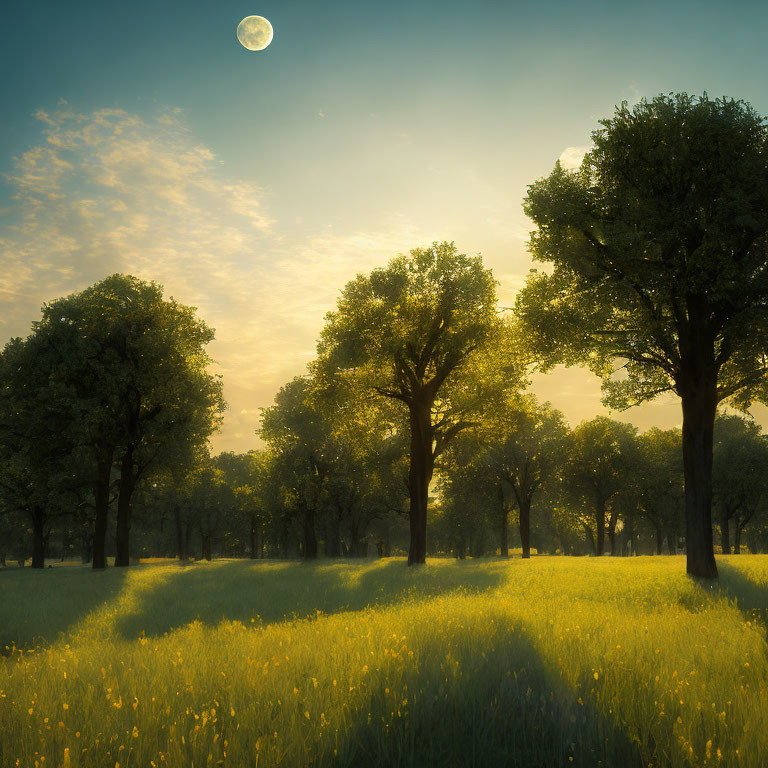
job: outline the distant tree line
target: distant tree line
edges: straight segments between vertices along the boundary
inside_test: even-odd
[[[206,348],[214,333],[187,307],[163,298],[160,286],[117,274],[78,294],[47,304],[28,339],[12,339],[0,355],[0,555],[30,547],[34,566],[41,566],[55,530],[62,549],[78,546],[97,568],[104,567],[108,547],[120,566],[138,553],[209,557],[217,554],[312,558],[407,550],[409,565],[423,564],[428,552],[474,555],[510,552],[510,523],[517,528],[523,558],[535,551],[613,555],[685,550],[690,575],[715,577],[714,540],[723,552],[765,548],[765,438],[753,422],[722,407],[744,411],[768,399],[768,125],[746,102],[675,94],[623,105],[592,134],[593,147],[575,171],[560,167],[530,186],[523,207],[535,225],[529,247],[544,269],[532,270],[511,311],[500,311],[492,272],[447,241],[416,249],[347,284],[326,322],[308,372],[286,384],[263,414],[259,432],[265,448],[245,454],[210,455],[208,441],[224,410],[220,379],[210,373]],[[605,403],[619,411],[671,390],[682,400],[682,429],[639,433],[630,425],[599,416],[571,430],[560,413],[526,391],[530,373],[557,365],[585,365],[602,378]]]
[[[220,380],[206,372],[209,361],[202,348],[213,335],[191,310],[163,300],[160,286],[116,275],[79,294],[46,306],[27,341],[11,340],[0,357],[3,397],[0,479],[0,562],[32,557],[33,567],[42,567],[45,557],[80,558],[102,569],[109,553],[119,566],[141,557],[211,558],[216,556],[294,558],[385,556],[413,551],[413,450],[423,450],[409,403],[389,394],[408,363],[392,357],[344,368],[333,357],[328,340],[342,321],[331,313],[311,370],[280,388],[273,405],[263,410],[259,432],[265,447],[242,454],[227,452],[212,457],[207,441],[223,410]],[[653,429],[641,434],[630,424],[599,416],[571,429],[560,412],[525,391],[525,352],[512,319],[494,312],[488,318],[484,337],[444,379],[430,407],[431,450],[424,503],[432,506],[428,524],[416,534],[426,553],[466,557],[538,553],[632,555],[683,551],[686,543],[682,431]],[[716,537],[722,552],[768,551],[768,437],[746,416],[722,414],[714,425],[713,492]],[[378,333],[393,347],[396,333],[411,334],[404,344],[415,361],[426,359],[425,347],[439,362],[446,354],[428,314],[435,306],[450,316],[446,270],[479,269],[479,260],[463,257],[446,243],[397,259],[365,280],[385,282],[387,269],[419,275],[415,262],[432,267],[436,288],[421,284],[411,299],[414,322],[387,329],[378,318],[366,333],[374,344]],[[107,473],[101,464],[103,452],[111,457]],[[354,312],[370,310],[356,298]],[[433,375],[428,362],[419,376]],[[389,300],[402,303],[402,292]]]

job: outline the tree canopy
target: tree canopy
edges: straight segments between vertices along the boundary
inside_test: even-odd
[[[545,272],[532,272],[515,306],[545,369],[557,362],[585,364],[602,377],[606,402],[615,407],[628,407],[670,390],[680,395],[683,409],[683,448],[685,473],[688,571],[699,576],[716,576],[711,533],[712,429],[717,402],[729,399],[741,405],[766,398],[766,324],[768,320],[768,276],[766,256],[768,225],[768,128],[763,118],[743,101],[692,97],[685,93],[642,100],[631,108],[624,102],[592,135],[594,146],[577,170],[565,170],[557,163],[551,175],[530,185],[524,208],[537,227],[530,240],[533,258],[551,265]]]
[[[357,387],[406,404],[410,423],[410,461],[409,478],[411,542],[409,564],[423,563],[426,555],[426,529],[428,494],[436,459],[453,437],[470,424],[471,404],[478,404],[484,381],[472,373],[474,360],[488,351],[486,345],[498,324],[495,285],[491,272],[483,266],[481,259],[460,254],[452,243],[442,242],[393,258],[386,268],[374,270],[370,275],[359,275],[345,287],[335,312],[329,313],[318,348],[318,374],[330,378],[342,376]],[[496,370],[494,376],[503,377],[502,371]]]
[[[30,444],[26,456],[36,452],[36,471],[51,474],[41,447],[55,445],[61,457],[84,451],[89,472],[79,480],[93,489],[95,514],[94,567],[105,566],[104,544],[114,471],[117,475],[117,565],[128,565],[131,500],[138,482],[152,472],[171,465],[189,463],[197,450],[217,427],[224,404],[220,378],[209,371],[211,361],[204,348],[213,338],[213,331],[195,315],[195,309],[163,298],[162,286],[130,276],[113,275],[82,291],[46,304],[28,339],[11,341],[3,352],[5,381],[16,416],[24,412],[35,415],[31,425],[44,416],[50,421],[40,428],[51,436],[46,441],[29,429],[18,438]],[[31,387],[11,378],[24,354],[28,357]]]

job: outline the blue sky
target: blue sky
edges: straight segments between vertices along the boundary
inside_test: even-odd
[[[372,268],[396,252],[437,239],[454,240],[466,252],[481,252],[499,279],[502,301],[510,303],[530,264],[524,241],[529,227],[519,207],[527,183],[548,172],[561,154],[578,158],[597,123],[619,102],[676,90],[744,98],[768,114],[767,5],[755,2],[581,3],[549,2],[156,2],[77,2],[27,2],[5,8],[0,54],[0,147],[0,267],[4,311],[0,324],[2,338],[25,333],[43,301],[84,286],[117,269],[159,279],[179,299],[195,304],[219,331],[215,347],[231,406],[219,446],[241,449],[253,444],[258,412],[284,380],[300,372],[311,354],[324,312],[332,308],[337,290],[359,270]],[[536,381],[536,391],[563,409],[572,422],[600,411],[598,384],[585,372],[567,371]],[[268,17],[275,29],[273,44],[263,52],[247,52],[234,37],[238,21],[250,13]],[[679,423],[678,404],[669,399],[622,415],[643,426]]]

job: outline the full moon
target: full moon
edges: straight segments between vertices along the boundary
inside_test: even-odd
[[[259,51],[264,49],[269,46],[273,38],[273,28],[270,22],[266,18],[256,15],[244,17],[237,27],[237,37],[240,43],[247,49],[253,51]]]

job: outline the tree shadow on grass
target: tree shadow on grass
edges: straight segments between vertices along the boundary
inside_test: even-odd
[[[407,705],[401,707],[387,690],[371,690],[352,705],[353,726],[333,746],[319,744],[319,753],[311,765],[330,765],[342,768],[365,765],[369,768],[427,766],[488,768],[500,766],[527,768],[553,768],[563,766],[640,768],[653,753],[654,744],[641,745],[597,712],[586,679],[581,690],[570,690],[557,673],[549,669],[519,623],[498,620],[495,635],[480,654],[472,627],[465,627],[466,638],[452,636],[451,659],[446,661],[445,648],[419,649],[419,663],[406,672]]]
[[[130,609],[115,617],[115,630],[121,637],[157,636],[196,620],[213,626],[227,619],[268,624],[278,621],[394,604],[411,597],[430,597],[459,589],[482,591],[499,586],[508,577],[505,563],[460,563],[453,561],[439,561],[420,568],[408,568],[403,560],[384,559],[371,562],[301,564],[290,562],[221,561],[184,568],[178,567],[164,569],[155,586],[136,595],[136,599],[126,601]]]
[[[95,571],[88,566],[78,567],[74,566],[65,568],[9,570],[0,576],[0,654],[6,655],[13,644],[18,648],[28,648],[53,642],[72,626],[82,620],[93,610],[106,602],[116,598],[124,590],[128,569],[107,569],[103,571]]]
[[[735,600],[738,607],[749,619],[761,623],[763,627],[768,629],[768,583],[765,570],[759,571],[751,569],[747,560],[739,560],[740,556],[718,559],[719,583],[717,588],[731,599]]]

